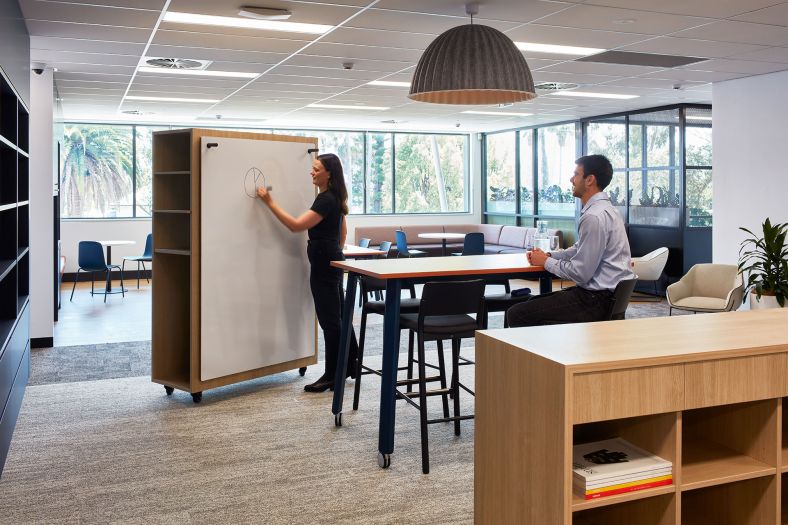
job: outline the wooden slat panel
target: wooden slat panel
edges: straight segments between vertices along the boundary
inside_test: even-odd
[[[785,354],[751,356],[686,364],[685,377],[686,384],[685,395],[685,408],[690,409],[762,399],[774,398],[783,395],[787,363]]]
[[[652,367],[578,374],[573,377],[572,419],[575,424],[666,412],[671,412],[681,410],[683,403],[684,373],[682,364]]]

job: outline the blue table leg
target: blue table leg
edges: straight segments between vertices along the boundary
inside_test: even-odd
[[[400,298],[402,282],[398,279],[387,279],[386,298],[384,320],[382,370],[380,400],[379,441],[379,451],[378,462],[380,467],[387,468],[390,464],[390,456],[393,451],[394,443],[395,408],[395,393],[400,337],[399,321],[400,311]]]
[[[346,373],[351,337],[352,323],[355,305],[355,299],[357,283],[359,278],[357,274],[350,272],[348,276],[341,321],[341,331],[339,351],[334,383],[334,393],[332,407],[332,412],[335,417],[335,426],[342,426],[341,419]]]

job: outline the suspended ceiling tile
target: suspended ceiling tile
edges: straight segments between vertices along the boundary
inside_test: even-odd
[[[338,93],[341,89],[321,86],[299,85],[291,85],[289,91],[296,93],[303,93],[330,95]],[[280,92],[283,88],[283,84],[267,83],[261,80],[254,83],[247,87],[243,92],[253,93],[270,92]]]
[[[780,4],[742,14],[733,18],[734,20],[758,23],[773,25],[788,26],[788,2]]]
[[[56,22],[28,20],[27,24],[30,34],[43,36],[95,40],[110,40],[128,42],[146,43],[151,33],[151,29],[123,27],[65,22]]]
[[[639,66],[599,63],[571,61],[552,66],[539,70],[540,73],[547,73],[556,72],[578,74],[616,76],[620,77],[629,76],[634,76],[656,71],[663,69],[645,66]]]
[[[597,30],[618,31],[652,35],[661,35],[694,27],[712,21],[711,19],[646,11],[586,5],[576,5],[558,13],[542,18],[539,23],[545,25]],[[620,21],[627,21],[623,25]]]
[[[99,7],[113,7],[133,9],[137,9],[154,10],[158,12],[165,6],[165,0],[52,0],[50,1],[41,3],[49,3],[56,4],[60,3],[67,4],[75,4]],[[26,4],[32,0],[21,0],[20,4]]]
[[[286,9],[291,11],[292,15],[288,22],[330,25],[334,26],[338,24],[359,11],[367,2],[360,2],[355,6],[347,5],[353,2],[272,2],[252,4],[261,6]],[[238,17],[239,8],[244,2],[221,2],[214,0],[172,0],[168,9],[171,12],[177,12],[196,13],[206,15],[233,17]],[[206,26],[191,25],[193,29]],[[185,27],[187,25],[177,24]]]
[[[723,58],[734,54],[765,49],[765,46],[726,42],[718,42],[685,38],[665,37],[659,37],[620,48],[621,51],[630,51],[650,53],[713,58]]]
[[[87,64],[78,64],[60,61],[62,62],[58,62],[58,72],[67,73],[85,73],[89,74],[104,73],[119,73],[129,75],[133,74],[137,66],[121,65]]]
[[[759,50],[734,54],[729,58],[737,58],[746,60],[750,60],[774,62],[788,64],[788,47],[772,47]]]
[[[339,28],[329,34],[320,41],[322,42],[360,45],[368,45],[373,42],[375,46],[414,49],[418,49],[423,50],[436,38],[435,35],[398,31],[389,31],[368,29],[348,28]]]
[[[84,4],[56,2],[35,0],[24,0],[19,3],[27,23],[30,33],[34,34],[30,26],[30,21],[44,21],[67,22],[153,29],[161,10],[131,9],[88,5]]]
[[[394,73],[416,65],[417,61],[387,60],[371,60],[354,58],[348,61],[349,57],[321,55],[315,51],[314,46],[309,48],[304,52],[289,59],[284,65],[315,67],[329,67],[343,69],[343,62],[352,61],[354,70],[372,71],[383,73]]]
[[[115,65],[136,66],[139,59],[139,55],[123,55],[94,52],[89,53],[81,52],[39,49],[31,49],[31,61],[41,61],[56,66],[61,63],[108,65]]]
[[[681,69],[688,69],[720,72],[741,73],[751,75],[756,75],[780,71],[788,69],[788,65],[779,63],[724,59],[713,59],[700,64],[692,64]]]
[[[138,73],[135,77],[134,84],[154,85],[177,91],[179,88],[200,87],[209,87],[217,89],[224,89],[231,90],[236,89],[248,82],[248,79],[226,79],[195,77],[186,77],[170,75],[158,75],[143,73]]]
[[[586,4],[630,9],[682,15],[717,18],[728,18],[742,13],[776,4],[784,0],[661,0],[657,2],[650,0],[589,0]]]
[[[89,53],[94,52],[102,52],[110,54],[136,55],[139,56],[142,52],[145,44],[114,41],[98,41],[86,39],[60,38],[52,37],[30,36],[31,48],[40,49],[49,49],[63,51],[85,52]]]
[[[702,27],[677,32],[674,36],[684,38],[691,38],[727,42],[732,42],[771,46],[781,46],[788,45],[788,32],[784,27],[736,21],[717,21]]]
[[[706,82],[684,81],[684,83],[678,83],[674,80],[651,78],[644,78],[627,78],[606,82],[602,85],[609,86],[618,86],[631,88],[652,89],[669,90],[678,85],[683,89],[693,85],[706,85]]]
[[[514,41],[528,42],[609,49],[632,44],[650,38],[650,36],[633,32],[623,33],[619,32],[569,28],[544,25],[541,20],[538,24],[530,24],[506,33]],[[551,54],[543,54],[545,58],[555,59],[557,55]]]
[[[659,78],[672,80],[687,81],[716,82],[728,80],[736,78],[740,78],[748,75],[736,73],[715,72],[701,71],[696,71],[684,69],[674,69],[670,70],[665,70],[655,73],[643,75],[642,78]]]
[[[495,2],[480,3],[478,15],[473,20],[478,23],[490,25],[490,21],[530,22],[565,9],[569,4],[558,2],[511,0],[499,0]],[[453,0],[430,0],[426,2],[414,2],[410,0],[381,0],[373,9],[387,9],[418,13],[425,13],[458,17],[465,20],[461,23],[469,23],[469,18],[465,12],[464,3]]]
[[[93,73],[84,73],[58,72],[58,78],[62,80],[87,81],[119,82],[128,82],[131,78],[131,72],[113,73],[101,73],[97,74]]]
[[[188,47],[199,49],[205,48],[225,50],[225,58],[230,58],[235,50],[239,50],[276,53],[292,53],[298,50],[308,43],[308,41],[294,39],[240,36],[225,34],[213,34],[194,32],[164,30],[160,29],[156,34],[153,42],[158,45],[166,45]]]
[[[395,31],[406,29],[411,32],[438,35],[454,27],[470,23],[470,19],[466,16],[442,16],[371,8],[347,23],[346,27]],[[514,22],[484,20],[479,19],[478,22],[502,31],[509,30],[521,24]],[[429,6],[432,0],[428,2],[421,2],[419,6]]]
[[[332,78],[353,79],[367,81],[375,80],[389,73],[382,73],[374,71],[370,71],[360,70],[355,67],[350,70],[346,70],[341,67],[327,68],[329,67],[312,67],[291,65],[290,60],[288,62],[276,68],[271,72],[282,75],[291,75],[297,78],[311,77],[324,78]],[[407,80],[410,81],[410,75],[407,75]],[[400,80],[399,76],[395,80]]]
[[[289,53],[277,53],[269,52],[214,49],[199,47],[194,48],[185,46],[180,46],[160,45],[153,42],[147,51],[147,56],[154,57],[166,57],[218,61],[231,61],[237,63],[245,62],[255,64],[266,64],[271,65],[279,62],[289,56]]]
[[[343,90],[365,84],[364,82],[354,79],[333,79],[314,77],[298,77],[279,75],[273,73],[269,73],[259,78],[256,82],[264,82],[267,84],[280,84],[284,86],[317,86],[339,90]]]
[[[312,55],[319,55],[331,57],[340,57],[348,59],[354,59],[404,61],[412,63],[417,63],[423,51],[416,49],[381,47],[370,45],[359,45],[337,44],[319,42],[311,46],[307,51]]]

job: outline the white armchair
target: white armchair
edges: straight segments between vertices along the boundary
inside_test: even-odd
[[[714,264],[696,264],[677,282],[669,286],[666,290],[666,294],[669,306],[669,315],[672,315],[672,308],[695,312],[723,312],[737,309],[742,303],[744,287],[744,283],[736,265]]]
[[[637,275],[638,281],[652,281],[654,285],[654,296],[643,294],[636,294],[631,297],[637,300],[660,300],[657,288],[657,282],[661,277],[663,271],[668,259],[669,251],[667,247],[661,247],[641,257],[632,259],[633,272]]]

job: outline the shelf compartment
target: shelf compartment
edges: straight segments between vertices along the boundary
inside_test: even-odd
[[[191,256],[191,250],[187,250],[169,249],[161,248],[156,250],[155,248],[154,253],[174,255],[185,256]]]
[[[590,500],[586,500],[576,494],[572,494],[572,511],[577,512],[589,509],[619,504],[624,502],[637,500],[676,492],[676,485],[670,485],[650,489],[646,489],[612,496],[608,496]]]
[[[17,264],[17,273],[18,277],[17,290],[17,313],[21,313],[23,307],[30,294],[30,257],[29,253],[25,253],[25,255],[20,258]]]
[[[154,250],[165,249],[185,251],[190,251],[191,217],[187,214],[164,214],[156,217],[153,223]]]
[[[29,247],[29,206],[27,205],[17,207],[17,215],[18,233],[17,237],[18,247],[18,251],[24,250],[24,249]]]
[[[11,208],[0,211],[0,260],[14,260],[18,257],[17,242],[17,210],[15,206]]]
[[[0,346],[2,346],[8,335],[10,329],[17,317],[17,269],[15,264],[0,282],[0,329]]]
[[[673,525],[677,523],[676,494],[663,494],[657,496],[623,502],[618,504],[575,512],[572,517],[572,525],[631,525],[636,523],[640,525]]]
[[[15,204],[17,201],[17,151],[5,144],[0,144],[0,205]]]
[[[781,472],[788,472],[788,413],[785,411],[788,410],[788,398],[782,398],[782,422],[781,445]]]
[[[777,476],[759,478],[700,489],[682,494],[681,515],[681,525],[758,525],[773,524],[777,522]]]
[[[18,180],[17,188],[18,194],[18,201],[23,202],[29,200],[29,158],[21,154],[17,154],[18,168],[17,166]]]
[[[681,490],[687,491],[754,478],[774,475],[781,460],[778,444],[778,399],[760,401],[691,410],[683,412]]]
[[[17,105],[18,103],[16,95],[11,87],[6,81],[4,77],[0,74],[0,133],[9,143],[17,145]]]
[[[18,102],[17,123],[17,145],[19,149],[25,152],[29,152],[29,114],[20,101]]]
[[[157,175],[153,176],[153,208],[157,210],[191,210],[190,198],[191,184],[190,175]]]
[[[152,379],[157,382],[189,391],[190,381],[191,340],[190,307],[191,302],[190,269],[191,258],[154,252],[154,265],[157,284],[153,289],[152,305],[153,343],[159,350],[152,355]],[[159,322],[164,326],[158,327]]]
[[[172,131],[159,131],[153,133],[152,156],[154,160],[153,173],[179,172],[188,174],[191,167],[191,130],[176,130]]]

